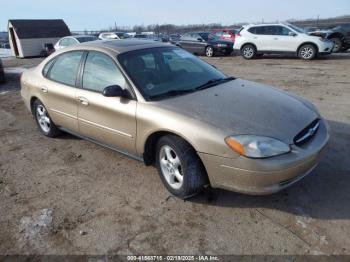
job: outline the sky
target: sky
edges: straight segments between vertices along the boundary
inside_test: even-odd
[[[8,19],[64,19],[71,31],[88,30],[97,30],[112,27],[115,23],[119,26],[126,26],[170,23],[180,25],[188,24],[219,23],[226,25],[244,22],[258,22],[262,20],[266,22],[283,21],[290,19],[317,18],[325,18],[350,14],[350,0],[334,0],[330,1],[320,0],[231,0],[110,0],[59,0],[55,1],[41,0],[12,0],[8,1],[2,0],[0,6],[0,31],[6,31]]]

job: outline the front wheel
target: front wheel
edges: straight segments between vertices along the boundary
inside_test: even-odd
[[[244,46],[241,51],[243,58],[247,59],[247,60],[255,58],[257,54],[256,48],[252,45],[250,44],[248,44]]]
[[[157,144],[156,155],[156,165],[160,176],[163,183],[170,193],[178,197],[184,199],[192,196],[198,193],[208,182],[207,176],[203,165],[195,151],[188,143],[179,137],[172,135],[161,137]]]
[[[311,60],[315,58],[317,54],[317,51],[315,47],[314,46],[309,44],[304,44],[306,45],[301,46],[298,53],[298,57],[304,60]]]
[[[207,57],[213,57],[214,55],[214,50],[212,46],[208,46],[208,48],[207,46],[205,52]]]

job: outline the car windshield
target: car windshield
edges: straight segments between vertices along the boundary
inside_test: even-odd
[[[288,24],[288,26],[296,31],[296,32],[301,33],[305,33],[305,30],[299,27],[294,25]]]
[[[97,37],[93,36],[88,36],[86,37],[77,37],[76,39],[81,43],[92,41],[94,41],[98,39]]]
[[[213,86],[223,82],[233,80],[209,64],[205,62],[193,55],[177,47],[159,47],[147,49],[132,51],[118,55],[118,60],[140,91],[146,100],[152,100],[192,92]]]

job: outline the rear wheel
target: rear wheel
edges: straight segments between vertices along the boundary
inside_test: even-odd
[[[341,39],[337,38],[332,38],[329,40],[333,41],[334,45],[333,50],[334,53],[340,52],[342,48],[342,43]]]
[[[207,57],[213,57],[214,55],[214,50],[212,46],[208,46],[208,48],[207,46],[205,52]]]
[[[161,137],[157,143],[156,158],[156,165],[162,181],[166,188],[174,195],[182,199],[190,197],[198,193],[208,182],[206,173],[202,163],[195,151],[188,143],[179,137],[172,135]]]
[[[48,137],[57,137],[61,132],[53,122],[50,117],[47,111],[47,110],[40,100],[35,100],[34,105],[33,103],[34,114],[36,121],[41,132],[43,134]]]
[[[243,58],[247,59],[250,60],[248,59],[253,59],[257,54],[256,48],[252,45],[250,44],[248,44],[244,46],[243,47],[241,51]]]
[[[315,47],[314,46],[309,44],[304,44],[306,45],[301,46],[298,53],[298,57],[304,60],[311,60],[315,58],[317,54],[317,51]]]

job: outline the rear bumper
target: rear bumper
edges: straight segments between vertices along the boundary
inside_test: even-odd
[[[209,178],[212,187],[225,189],[247,194],[258,195],[263,195],[275,193],[288,187],[295,183],[310,173],[317,165],[324,151],[329,139],[328,128],[323,121],[320,129],[313,139],[301,147],[293,146],[291,153],[275,157],[264,159],[249,159],[245,157],[240,157],[236,159],[225,158],[201,153],[199,154],[206,168]]]
[[[223,55],[228,55],[232,54],[233,50],[233,47],[214,47],[214,53],[218,55],[220,54]]]

